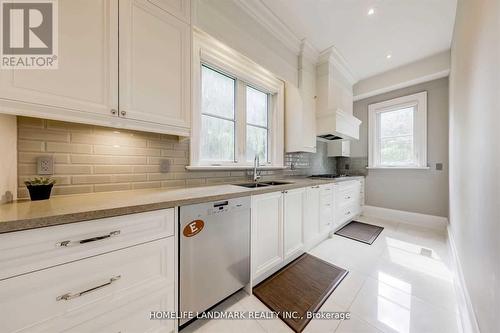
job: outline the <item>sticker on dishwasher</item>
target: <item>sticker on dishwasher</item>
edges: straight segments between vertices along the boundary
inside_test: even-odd
[[[194,236],[199,233],[203,229],[204,225],[204,222],[201,220],[194,220],[186,225],[183,230],[183,235],[186,237],[190,237]]]

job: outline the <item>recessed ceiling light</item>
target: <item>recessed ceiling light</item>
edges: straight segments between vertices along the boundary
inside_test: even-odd
[[[370,16],[374,14],[375,14],[375,9],[373,8],[371,8],[369,9],[367,14],[369,15],[367,16]]]
[[[392,57],[392,53],[391,55],[390,53],[386,55],[386,59],[391,59]]]

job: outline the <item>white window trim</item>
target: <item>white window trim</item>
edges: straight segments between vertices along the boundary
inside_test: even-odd
[[[368,121],[369,131],[368,135],[369,153],[368,169],[430,169],[427,165],[427,91],[422,92],[368,105]],[[394,166],[382,165],[378,162],[380,159],[378,145],[378,125],[377,116],[379,113],[411,106],[415,106],[414,123],[414,140],[416,159],[417,164],[404,166]]]
[[[284,82],[262,67],[256,64],[246,57],[233,50],[202,31],[195,29],[193,33],[192,100],[192,107],[190,153],[190,165],[186,168],[191,170],[230,169],[248,169],[253,166],[253,162],[247,162],[243,155],[245,147],[246,127],[246,121],[236,122],[236,132],[235,143],[236,149],[234,158],[238,158],[238,162],[227,162],[215,163],[200,160],[201,109],[201,65],[204,64],[230,76],[239,79],[240,84],[244,82],[259,90],[271,94],[269,98],[268,133],[268,155],[269,163],[261,163],[262,167],[272,169],[284,168]],[[236,106],[235,115],[236,119],[241,119],[243,107],[238,103],[246,103],[245,89],[236,88],[236,100],[240,107]]]

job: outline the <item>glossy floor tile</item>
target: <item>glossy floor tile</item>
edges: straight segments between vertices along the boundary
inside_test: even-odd
[[[349,333],[430,333],[434,332],[447,333],[458,333],[462,332],[453,285],[453,278],[450,266],[447,239],[444,232],[384,220],[361,217],[360,221],[382,226],[384,230],[372,245],[366,244],[335,235],[321,243],[309,252],[322,259],[349,270],[349,274],[321,307],[320,312],[348,312],[351,319],[341,320],[313,319],[304,330],[305,333],[324,332]],[[195,322],[181,332],[236,332],[240,333],[251,332],[285,333],[293,331],[279,319],[267,319],[260,318],[253,320],[216,320]],[[216,310],[262,312],[270,311],[256,297],[241,291],[218,306]]]

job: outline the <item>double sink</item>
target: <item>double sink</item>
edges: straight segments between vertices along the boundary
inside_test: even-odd
[[[274,181],[269,181],[265,182],[256,182],[240,184],[236,184],[234,185],[248,188],[258,188],[262,187],[273,186],[282,185],[291,184],[290,182]]]

